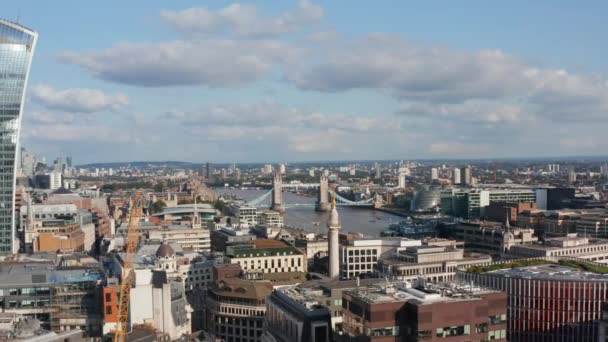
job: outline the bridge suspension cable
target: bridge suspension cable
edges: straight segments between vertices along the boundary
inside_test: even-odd
[[[272,194],[273,190],[271,188],[271,190],[264,194],[248,202],[248,205],[253,207],[257,206],[261,203]]]
[[[370,204],[374,201],[374,197],[366,200],[354,201],[348,199],[341,196],[333,190],[329,189],[328,192],[331,194],[336,196],[336,199],[346,204],[355,205],[363,205]]]

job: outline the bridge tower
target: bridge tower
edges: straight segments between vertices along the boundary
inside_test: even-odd
[[[286,211],[283,203],[282,188],[282,177],[280,172],[277,172],[274,174],[273,183],[272,204],[270,209],[277,211],[282,213]]]
[[[380,208],[384,205],[382,195],[380,193],[376,193],[375,195],[374,204],[373,202],[374,208]]]
[[[331,209],[329,201],[328,182],[328,178],[326,175],[322,174],[320,178],[320,182],[317,203],[316,201],[315,209],[316,211],[325,212],[329,211]]]

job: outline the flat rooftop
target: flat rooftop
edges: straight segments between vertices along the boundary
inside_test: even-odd
[[[494,293],[498,291],[488,289],[468,284],[447,283],[443,284],[426,284],[423,286],[413,286],[408,282],[395,282],[391,283],[380,283],[373,286],[363,287],[353,290],[347,290],[346,293],[369,304],[375,304],[391,302],[411,302],[418,305],[425,305],[439,303],[457,302],[475,300],[479,300],[482,294]]]
[[[21,286],[34,285],[32,284],[41,285],[68,282],[76,282],[97,281],[103,279],[104,276],[98,268],[89,267],[57,268],[53,265],[40,263],[0,263],[0,287]]]
[[[608,274],[600,274],[587,271],[572,267],[549,263],[540,265],[502,269],[486,272],[489,274],[500,275],[504,277],[532,279],[551,280],[574,281],[589,281],[608,282]]]

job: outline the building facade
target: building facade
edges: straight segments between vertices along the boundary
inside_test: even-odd
[[[19,244],[15,234],[16,221],[14,204],[15,198],[16,170],[17,166],[16,159],[19,150],[20,132],[25,95],[31,63],[37,40],[37,33],[18,24],[4,20],[0,20],[0,95],[0,113],[2,120],[0,137],[2,148],[0,154],[0,172],[3,176],[0,180],[0,254],[9,254],[18,252]]]
[[[401,238],[386,237],[378,239],[354,239],[340,245],[340,277],[344,279],[352,279],[363,274],[368,274],[375,273],[377,264],[379,259],[395,253],[408,247],[421,246],[422,242],[419,240],[412,240]]]
[[[507,306],[505,293],[460,285],[452,286],[436,285],[438,286],[418,285],[413,287],[406,283],[388,283],[381,286],[345,291],[343,295],[344,319],[343,328],[346,341],[368,342],[427,341],[506,341],[506,316]]]
[[[266,312],[266,301],[272,290],[272,283],[265,281],[253,281],[234,278],[228,278],[219,281],[208,290],[205,303],[205,322],[204,329],[217,340],[228,342],[260,342],[264,328],[264,323]]]
[[[261,340],[264,342],[329,342],[333,341],[333,334],[330,310],[323,303],[318,301],[315,295],[310,295],[306,290],[294,287],[275,290],[267,299],[267,306],[265,326],[265,330]]]
[[[460,280],[506,292],[508,297],[508,335],[510,341],[577,341],[586,342],[597,341],[598,333],[598,322],[601,318],[603,302],[608,294],[608,276],[589,272],[572,267],[550,264],[511,268],[508,263],[501,269],[497,263],[497,270],[486,272],[473,272],[459,269],[457,276]]]

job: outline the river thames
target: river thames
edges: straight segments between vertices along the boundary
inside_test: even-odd
[[[342,232],[354,232],[363,234],[366,236],[374,237],[379,236],[381,232],[387,229],[389,224],[398,222],[404,219],[401,217],[387,213],[373,210],[369,208],[343,207],[339,206],[338,210],[340,217],[342,228]],[[293,227],[301,228],[307,231],[324,233],[326,229],[326,224],[329,217],[329,213],[316,212],[313,207],[317,197],[309,197],[285,191],[283,194],[287,210],[285,218],[286,224]],[[256,198],[269,191],[267,190],[244,190],[229,188],[219,188],[215,189],[218,194],[229,194],[238,196],[248,201]],[[309,204],[306,206],[297,206],[296,204]],[[266,202],[271,198],[269,197]]]

